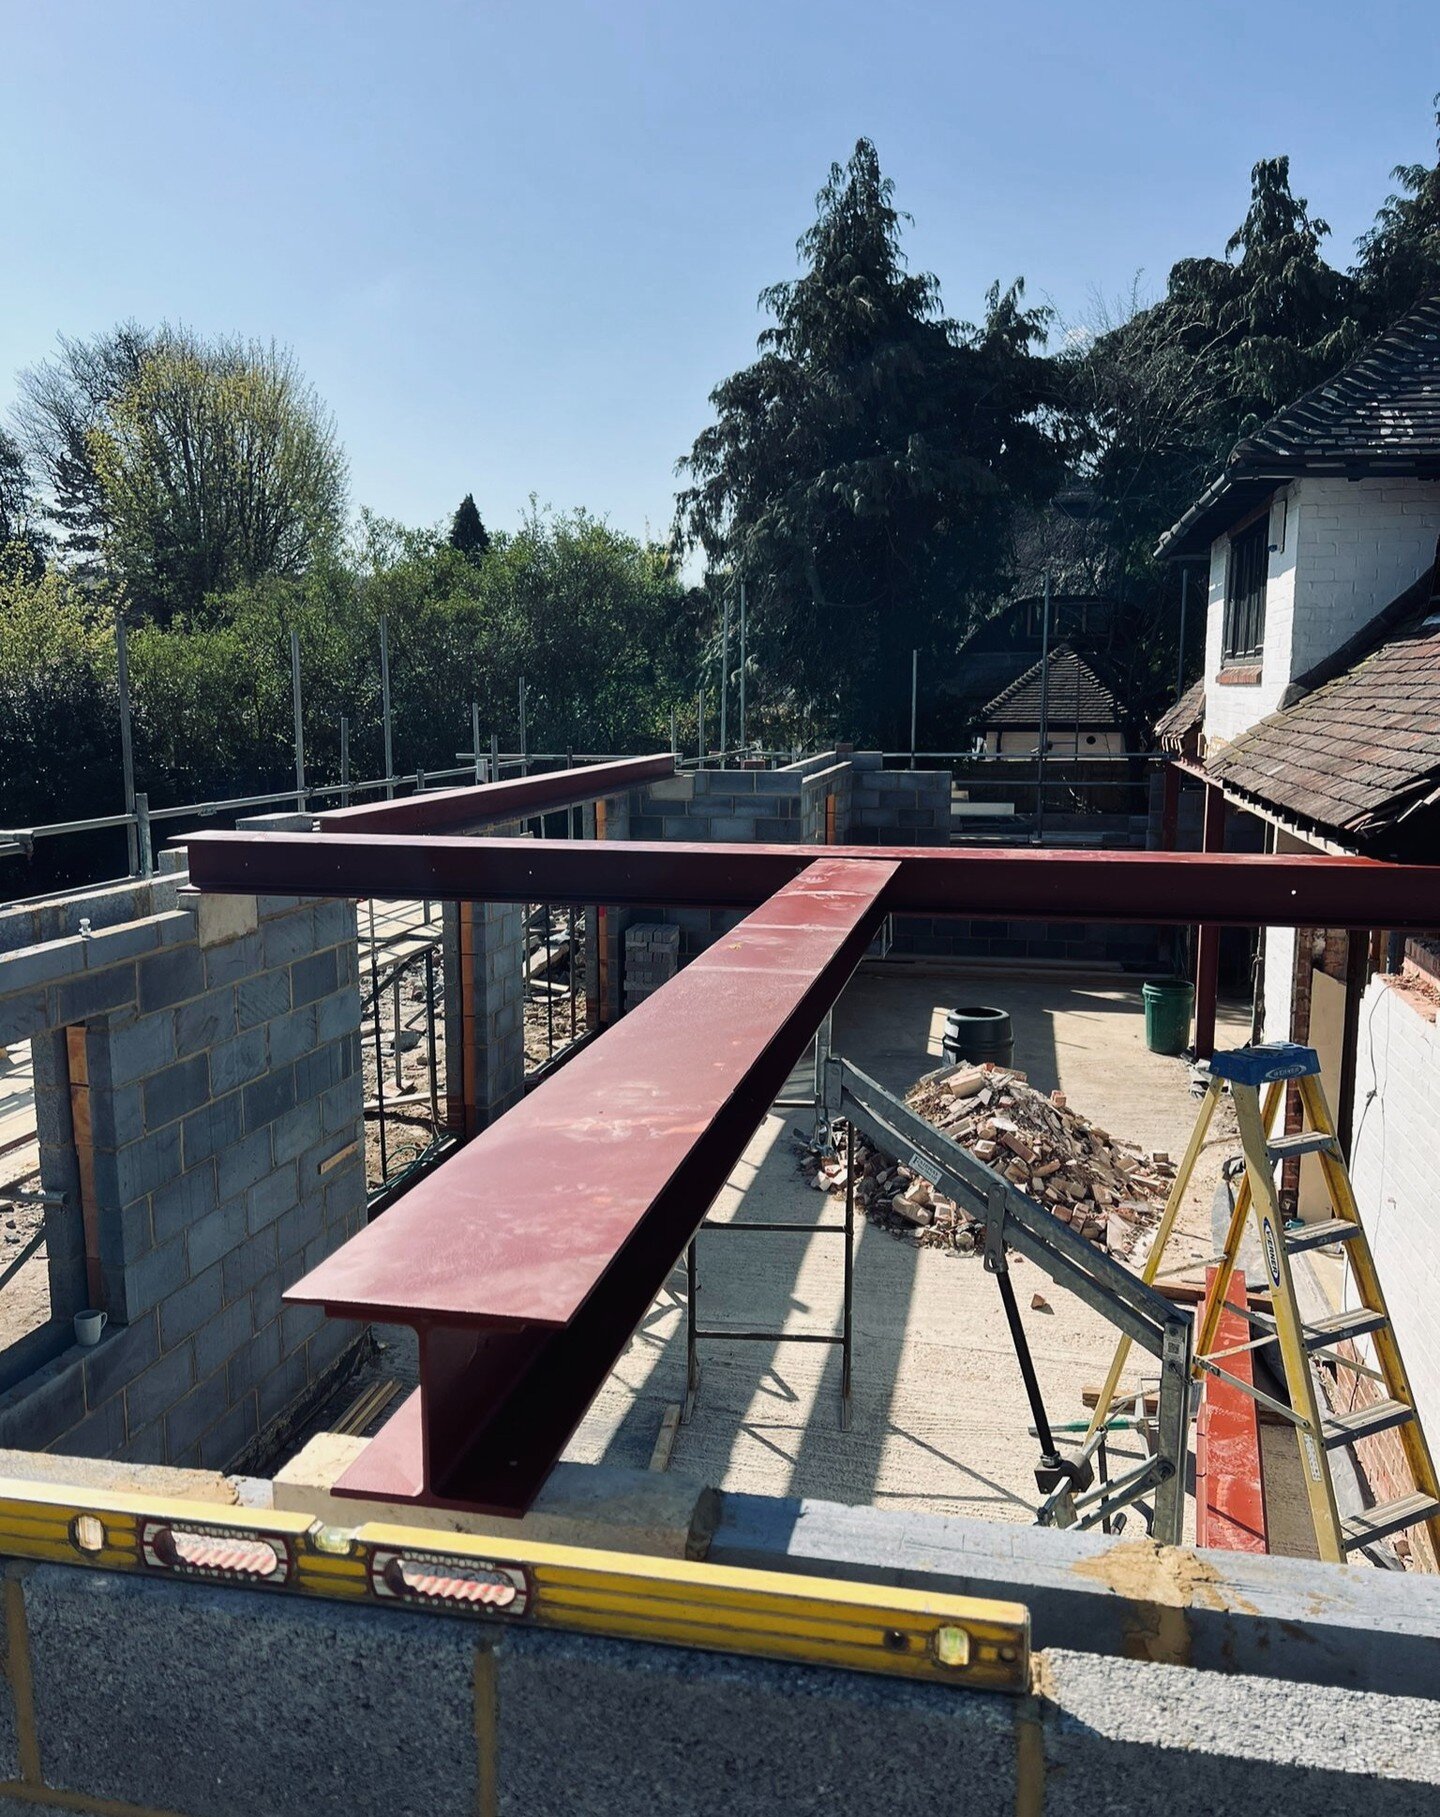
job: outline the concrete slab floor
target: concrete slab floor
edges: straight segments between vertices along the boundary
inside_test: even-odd
[[[679,1430],[673,1465],[720,1488],[1030,1521],[1036,1498],[1030,1416],[994,1283],[977,1258],[951,1257],[862,1222],[856,1241],[853,1418],[848,1434],[838,1427],[839,1352],[787,1341],[701,1344],[702,1378],[692,1420]],[[1015,1061],[1041,1089],[1064,1089],[1072,1106],[1120,1137],[1179,1156],[1197,1109],[1185,1064],[1145,1050],[1139,984],[1118,975],[917,972],[878,968],[859,975],[836,1010],[834,1045],[897,1093],[938,1062],[944,1014],[961,1002],[988,1002],[1010,1010],[1017,1035]],[[839,1330],[843,1240],[832,1235],[726,1235],[700,1237],[701,1323],[794,1331]],[[684,1399],[684,1269],[677,1269],[573,1439],[567,1457],[645,1467],[667,1406]],[[1050,1416],[1054,1422],[1084,1418],[1080,1389],[1102,1378],[1117,1339],[1114,1328],[1025,1262],[1015,1269],[1020,1302]],[[802,1226],[835,1221],[840,1203],[816,1192],[799,1174],[791,1129],[809,1126],[804,1113],[768,1116],[710,1214],[722,1220],[793,1219]],[[1196,1255],[1208,1249],[1209,1209],[1222,1158],[1235,1147],[1227,1106],[1198,1171],[1187,1219]],[[1226,1007],[1221,1041],[1244,1039],[1249,1012]],[[1135,1357],[1126,1380],[1154,1373],[1146,1357]],[[1030,1308],[1037,1291],[1050,1309]]]

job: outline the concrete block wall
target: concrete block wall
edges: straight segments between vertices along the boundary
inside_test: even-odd
[[[1149,970],[1168,968],[1173,959],[1169,930],[1137,924],[1008,922],[989,920],[968,921],[951,918],[895,917],[892,952],[918,958],[935,957],[998,961],[1033,960],[1076,966],[1091,964]]]
[[[67,1199],[46,1221],[64,1266],[46,1335],[51,1356],[0,1393],[0,1445],[175,1464],[229,1465],[331,1373],[359,1330],[280,1303],[281,1291],[362,1226],[365,1214],[354,905],[344,901],[309,904],[294,898],[176,896],[183,875],[144,886],[149,898],[184,905],[7,953],[0,961],[0,1040],[28,1034],[35,1044],[43,1182]],[[78,1296],[106,1310],[110,1322],[98,1347],[77,1349],[69,1323]],[[62,911],[77,924],[86,904],[80,893]],[[124,899],[101,891],[103,913]]]
[[[855,844],[949,845],[951,824],[951,776],[949,771],[885,770],[879,752],[855,752],[850,759],[852,772],[849,842]]]
[[[793,770],[727,770],[687,772],[631,792],[629,837],[638,840],[673,839],[681,841],[728,843],[799,843],[802,836],[802,776]]]
[[[1421,1817],[1440,1800],[1440,1732],[1431,1684],[1400,1696],[1055,1649],[1038,1656],[1033,1695],[1010,1697],[877,1676],[385,1608],[49,1565],[9,1568],[4,1587],[5,1644],[0,1682],[0,1813],[53,1809],[199,1817],[527,1817],[752,1817],[963,1811],[970,1817],[1093,1817],[1093,1812],[1200,1817],[1229,1812]]]

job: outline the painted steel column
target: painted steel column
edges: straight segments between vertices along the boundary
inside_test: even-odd
[[[1197,1060],[1208,1060],[1214,1052],[1218,980],[1220,925],[1210,922],[1197,926],[1194,1028],[1194,1051]],[[1206,784],[1202,842],[1202,851],[1207,854],[1224,852],[1226,806],[1223,792],[1212,784]]]

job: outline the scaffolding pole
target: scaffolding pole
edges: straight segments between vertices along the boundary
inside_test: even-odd
[[[298,812],[304,813],[307,799],[299,638],[298,630],[292,628],[289,635],[292,685],[294,755],[296,784],[296,806]]]
[[[383,744],[385,779],[385,791],[387,799],[394,799],[394,773],[388,618],[383,615],[380,620]]]
[[[139,875],[139,845],[135,820],[136,798],[126,621],[123,604],[116,612],[116,662],[120,725],[124,811],[132,817],[127,829],[128,875]]]

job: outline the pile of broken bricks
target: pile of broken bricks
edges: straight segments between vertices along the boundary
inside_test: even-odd
[[[1155,1225],[1176,1171],[1167,1154],[1146,1152],[1115,1137],[1069,1108],[1062,1092],[1043,1093],[1029,1085],[1024,1074],[1012,1068],[964,1063],[926,1075],[906,1095],[909,1108],[985,1165],[996,1170],[1079,1235],[1122,1259],[1130,1255],[1140,1235]],[[983,1247],[983,1222],[902,1164],[855,1136],[856,1203],[873,1223],[903,1233],[920,1245],[968,1255]],[[801,1138],[801,1167],[818,1191],[843,1195],[847,1182],[843,1124],[830,1153]]]

